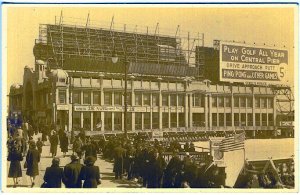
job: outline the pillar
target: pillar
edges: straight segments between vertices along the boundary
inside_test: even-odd
[[[189,108],[188,110],[189,104],[189,94],[185,93],[185,101],[184,108],[185,122],[185,128],[188,128],[189,126]]]
[[[255,121],[256,121],[255,116],[255,100],[254,91],[254,87],[252,87],[252,93],[253,91],[252,100],[252,113],[253,123],[253,127],[255,127],[256,126]]]
[[[176,94],[176,126],[178,129],[179,125],[179,118],[178,105],[178,94]]]
[[[83,112],[80,112],[80,127],[83,128]]]
[[[153,111],[152,100],[152,93],[150,93],[150,129],[152,130],[153,129],[152,125],[153,121],[152,118]]]
[[[189,96],[189,127],[192,128],[193,126],[192,113],[193,101],[193,97],[191,93]]]
[[[103,77],[100,77],[100,105],[103,106],[104,104],[104,98],[103,83]],[[101,112],[101,131],[104,131],[104,124],[105,126],[104,119],[105,121],[104,116],[104,112]]]
[[[159,89],[160,87],[159,92],[159,109],[158,107],[159,115],[159,129],[162,130],[162,114],[163,116],[162,111],[162,95],[160,85],[160,81],[159,84]]]
[[[135,100],[134,85],[134,80],[132,77],[131,82],[131,97],[130,102],[131,100],[131,105],[133,108],[135,104]],[[132,123],[131,127],[132,125],[132,131],[135,131],[135,112],[132,112],[132,118],[131,125]]]
[[[171,109],[170,104],[170,94],[168,94],[168,120],[169,124],[168,127],[171,128],[171,110],[170,107]]]
[[[205,128],[208,129],[209,125],[208,116],[209,112],[208,114],[208,106],[209,108],[208,103],[208,98],[209,98],[207,94],[206,94],[204,98],[205,98],[204,102],[205,100],[205,105],[203,106],[205,106],[204,110],[205,114]]]
[[[213,129],[212,128],[212,105],[211,94],[208,95],[208,101],[209,99],[208,103],[208,107],[209,121],[209,130]]]

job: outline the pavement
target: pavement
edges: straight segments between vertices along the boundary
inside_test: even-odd
[[[101,185],[98,186],[98,188],[141,188],[141,185],[134,181],[129,181],[126,179],[119,180],[115,180],[113,170],[113,161],[108,161],[103,159],[101,155],[98,155],[97,162],[96,160],[95,165],[99,166],[101,174]],[[39,165],[39,174],[40,175],[36,176],[34,188],[39,188],[43,182],[43,178],[47,167],[51,166],[52,158],[50,152],[49,154],[50,148],[50,144],[47,142],[45,142],[45,146],[43,148],[41,158]],[[26,175],[26,169],[23,168],[25,159],[21,162],[22,170],[22,177],[18,179],[18,183],[17,188],[31,188],[31,182],[29,176]],[[65,158],[60,150],[59,145],[57,155],[60,159],[60,166],[62,167],[71,162],[70,157],[72,153],[71,147]],[[7,187],[12,189],[13,185],[13,178],[7,178]],[[10,163],[11,162],[7,162],[7,171],[8,173]],[[37,140],[38,135],[33,138]],[[81,162],[83,165],[83,161],[81,158]],[[62,184],[63,189],[65,184]]]

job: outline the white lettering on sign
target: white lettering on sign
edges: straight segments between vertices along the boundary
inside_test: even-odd
[[[278,85],[279,84],[288,84],[287,72],[288,64],[288,50],[284,49],[276,49],[265,46],[261,47],[253,45],[248,45],[239,43],[225,42],[220,41],[220,54],[219,73],[220,81],[231,82],[251,83],[255,84],[259,84],[263,83],[267,85],[272,84]]]
[[[122,106],[95,106],[79,105],[75,105],[74,107],[74,111],[103,111],[118,112],[122,112],[124,111],[124,107]],[[146,112],[147,110],[147,108],[145,107],[127,107],[127,111],[130,112]]]

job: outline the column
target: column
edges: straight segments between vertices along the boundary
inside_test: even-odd
[[[134,85],[134,81],[132,77],[131,82],[131,97],[130,102],[131,100],[131,105],[133,108],[135,104],[135,100]],[[132,118],[131,125],[132,123],[131,127],[132,125],[132,131],[135,131],[135,111],[133,111],[132,114]]]
[[[94,112],[92,110],[91,112],[91,119],[90,123],[91,121],[90,127],[91,125],[91,130],[92,132],[94,128],[93,125],[94,124],[93,121],[94,117],[93,116]],[[91,100],[90,101],[92,106],[93,104],[93,91],[91,91]],[[91,81],[92,83],[92,79],[91,77]]]
[[[104,104],[104,98],[103,83],[103,77],[100,77],[100,105],[103,106]],[[101,112],[101,124],[102,128],[101,126],[101,131],[104,131],[104,124],[105,126],[104,120],[105,120],[104,116],[104,112]]]
[[[94,113],[95,112],[91,111],[91,122],[90,120],[91,124],[90,123],[91,127],[91,131],[93,131],[94,126],[93,128],[93,122],[94,116],[93,118]]]
[[[71,99],[73,96],[73,95],[72,91],[68,88],[68,94],[67,92],[68,96],[67,101],[69,105],[68,118],[69,118],[68,123],[68,131],[72,131],[72,117],[73,119],[72,115],[73,117],[72,111],[73,113],[73,109],[72,104],[73,106]]]
[[[269,116],[268,118],[269,110],[269,98],[265,98],[267,106],[266,111],[267,119],[266,117],[267,123],[266,123],[268,127],[269,125]]]
[[[170,129],[171,127],[171,116],[170,103],[170,94],[166,94],[168,95],[168,113],[169,117],[168,115],[169,125],[168,125]]]
[[[80,112],[80,127],[83,128],[83,112]]]
[[[153,121],[152,118],[153,109],[152,102],[152,93],[150,93],[150,129],[152,130],[153,129],[152,126]],[[148,112],[148,109],[147,110]]]
[[[219,98],[221,97],[217,96],[216,97],[216,106],[217,114],[216,112],[217,118],[217,124],[216,124],[218,131],[219,129]]]
[[[142,125],[141,130],[144,130],[144,113],[142,113]]]
[[[252,87],[252,93],[253,91],[252,100],[252,113],[253,123],[253,127],[255,127],[256,126],[255,121],[256,121],[255,116],[255,100],[254,91],[254,87]]]
[[[189,108],[188,110],[189,102],[189,94],[187,93],[185,93],[185,102],[184,107],[185,121],[185,128],[188,128],[190,126],[189,123]]]
[[[192,113],[193,101],[193,97],[191,93],[189,96],[189,127],[192,128],[193,126]]]
[[[276,96],[274,96],[273,99],[273,119],[274,127],[275,127],[277,123],[276,118],[277,113],[276,110]],[[274,130],[276,130],[275,128]]]
[[[209,119],[209,130],[213,129],[212,128],[212,111],[211,113],[212,109],[212,105],[211,94],[209,94],[208,97],[209,100],[208,103]]]
[[[208,106],[209,108],[208,103],[208,98],[209,98],[207,94],[206,93],[204,98],[205,98],[204,102],[205,100],[205,105],[203,106],[205,106],[204,110],[205,116],[205,126],[206,130],[207,130],[209,126],[208,115],[209,114],[208,111]]]
[[[235,86],[231,86],[231,113],[232,125],[233,129],[237,128],[235,127],[234,118],[234,102],[233,87]]]
[[[158,107],[159,115],[159,129],[162,130],[162,96],[161,89],[160,89],[159,94],[159,109]],[[159,82],[159,87],[160,87],[160,83]]]
[[[114,112],[110,112],[112,113],[112,131],[114,131]]]
[[[178,94],[176,94],[176,126],[178,129],[179,125],[179,118],[178,105]]]
[[[121,131],[124,131],[125,126],[124,123],[125,117],[124,116],[124,112],[122,112],[121,115],[122,119],[121,117]],[[123,94],[121,97],[122,101],[121,99],[122,105],[122,106],[125,112],[125,97]],[[130,113],[127,113],[127,117],[128,115]]]
[[[68,119],[69,123],[69,125],[68,123],[69,127],[68,131],[72,131],[72,122],[73,116],[72,118],[73,114],[72,115],[73,111],[72,104],[71,106],[70,104],[68,113],[69,121]]]

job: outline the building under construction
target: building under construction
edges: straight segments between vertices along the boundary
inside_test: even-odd
[[[281,90],[291,90],[285,87],[281,88],[220,82],[218,74],[219,55],[217,49],[204,47],[204,34],[196,34],[195,38],[188,33],[184,36],[179,35],[179,26],[172,36],[159,34],[159,23],[154,30],[146,28],[144,32],[132,31],[127,30],[125,24],[123,29],[115,29],[112,24],[109,28],[92,27],[88,19],[85,26],[73,25],[61,21],[54,24],[40,24],[39,29],[39,36],[36,40],[33,50],[35,58],[35,69],[24,67],[23,85],[14,84],[10,87],[9,114],[18,113],[25,119],[38,126],[50,126],[68,131],[83,130],[109,134],[120,133],[124,130],[124,99],[127,98],[128,105],[127,124],[128,133],[159,131],[167,134],[174,132],[211,132],[246,131],[248,135],[253,136],[259,134],[267,136],[275,135],[278,131],[277,110],[277,95]],[[125,67],[127,74],[127,97],[124,97],[125,79]],[[120,58],[116,64],[112,62],[112,55],[116,55]],[[292,126],[284,132],[289,135],[293,134]]]

